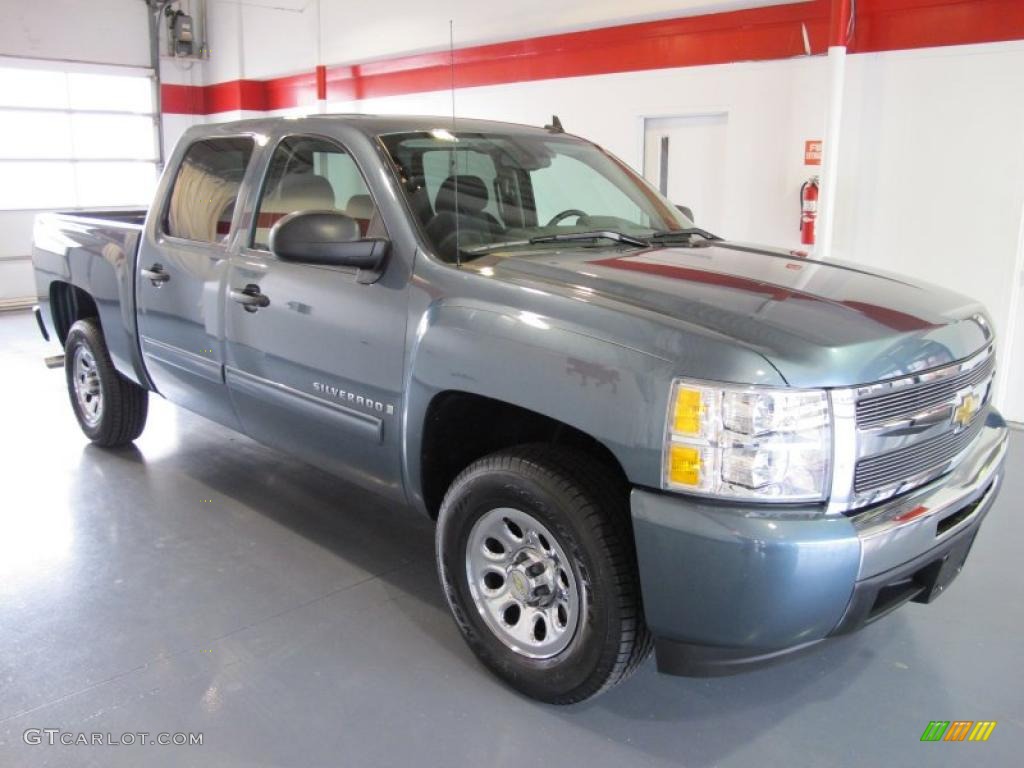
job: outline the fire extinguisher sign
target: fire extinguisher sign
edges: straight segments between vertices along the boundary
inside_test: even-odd
[[[808,166],[820,166],[822,158],[822,140],[806,140],[804,143],[804,164]]]

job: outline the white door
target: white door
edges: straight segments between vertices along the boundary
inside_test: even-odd
[[[1001,363],[1007,369],[999,382],[1000,389],[998,396],[1005,418],[1018,423],[1024,423],[1024,237],[1018,246],[1020,253],[1017,262],[1018,271],[1014,278],[1018,281],[1018,294],[1014,297],[1016,305],[1011,318],[1012,327],[1009,331],[1009,343],[1004,347]],[[1024,221],[1020,230],[1024,233]]]
[[[711,231],[724,233],[729,231],[725,195],[726,136],[728,119],[727,113],[716,113],[652,118],[646,118],[644,125],[644,176],[675,204],[689,207],[693,211],[696,224]]]

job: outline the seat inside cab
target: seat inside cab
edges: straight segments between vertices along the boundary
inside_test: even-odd
[[[356,220],[361,237],[384,237],[384,228],[362,176],[351,157],[339,146],[325,140],[305,137],[283,139],[272,157],[265,188],[258,212],[253,247],[263,249],[268,248],[270,231],[276,223],[289,214],[302,211],[338,211]]]

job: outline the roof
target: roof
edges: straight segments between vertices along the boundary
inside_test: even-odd
[[[221,132],[241,131],[267,129],[269,125],[281,122],[316,121],[338,121],[357,128],[368,134],[377,135],[392,133],[427,131],[440,128],[452,130],[452,116],[383,115],[337,113],[333,114],[316,114],[298,117],[264,117],[216,124]],[[491,132],[505,134],[548,134],[543,127],[513,123],[465,118],[456,118],[456,131]]]

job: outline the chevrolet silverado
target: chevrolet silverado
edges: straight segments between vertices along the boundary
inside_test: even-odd
[[[301,119],[272,118],[190,128],[173,152],[148,211],[84,211],[39,215],[33,239],[40,329],[60,341],[71,404],[84,435],[101,446],[123,446],[143,431],[150,392],[435,518],[438,573],[451,611],[469,646],[488,668],[522,693],[554,704],[581,701],[624,679],[654,650],[660,671],[694,675],[731,673],[773,661],[873,622],[908,601],[929,603],[957,576],[1001,482],[1006,426],[992,404],[994,330],[982,306],[953,293],[844,263],[733,242],[703,230],[622,162],[595,145],[560,130],[471,120],[323,114]]]

